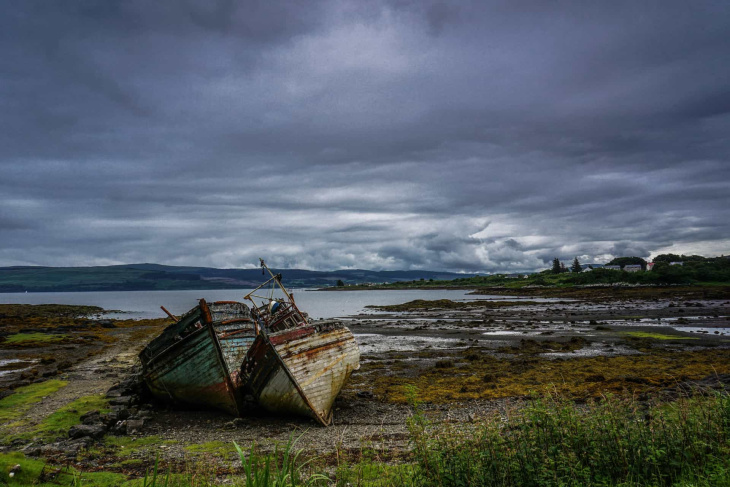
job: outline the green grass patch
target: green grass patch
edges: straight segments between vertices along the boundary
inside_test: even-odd
[[[51,334],[35,332],[33,333],[19,333],[7,336],[4,345],[20,345],[25,346],[42,345],[61,342],[69,336],[62,334]]]
[[[119,465],[122,467],[137,467],[144,464],[144,461],[140,459],[127,459],[120,462],[119,461]]]
[[[31,459],[18,452],[0,453],[0,485],[19,486],[36,486],[40,487],[77,486],[112,487],[130,485],[125,475],[105,472],[80,472],[70,467],[53,466],[44,460]],[[20,470],[11,479],[8,474],[11,468],[18,464],[22,466]]]
[[[236,454],[235,446],[231,443],[219,441],[212,441],[210,442],[187,445],[184,449],[190,453],[203,454],[209,454],[226,458],[230,457]]]
[[[23,433],[20,437],[27,438],[36,438],[44,440],[50,440],[59,437],[66,437],[70,428],[75,425],[81,423],[81,416],[93,410],[98,410],[101,412],[108,412],[108,399],[103,395],[92,395],[82,397],[62,407],[44,419],[35,427],[31,430]]]
[[[630,337],[635,338],[645,338],[659,340],[695,340],[699,338],[695,337],[689,337],[663,334],[659,333],[647,332],[631,331],[633,332],[624,332],[623,334]]]
[[[337,468],[336,474],[337,486],[343,486],[350,485],[355,486],[378,487],[384,487],[414,485],[413,481],[416,465],[407,463],[391,465],[383,463],[370,461],[364,461],[359,463],[342,465]]]
[[[139,438],[123,436],[107,436],[104,440],[104,445],[115,450],[116,457],[127,457],[135,453],[145,450],[154,451],[162,445],[176,444],[176,441],[170,440],[164,440],[158,436],[148,436]],[[151,454],[151,458],[154,458],[154,454]]]
[[[57,391],[68,384],[67,382],[59,380],[50,380],[38,383],[22,387],[17,388],[13,394],[0,400],[0,424],[7,424],[22,417],[34,404],[39,402],[45,397]]]

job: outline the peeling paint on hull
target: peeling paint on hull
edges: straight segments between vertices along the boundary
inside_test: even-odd
[[[249,372],[248,387],[259,405],[272,412],[303,415],[314,418],[323,425],[331,423],[331,409],[337,395],[352,372],[359,367],[359,348],[350,330],[340,324],[312,325],[282,331],[268,335],[259,335],[249,354],[249,361],[243,367]]]
[[[177,323],[170,325],[139,354],[143,365],[143,377],[151,393],[161,399],[194,406],[215,408],[238,416],[246,407],[240,384],[238,369],[255,337],[255,332],[248,307],[240,303],[226,302],[207,303],[201,299],[201,304],[180,318]]]
[[[143,377],[153,395],[159,398],[198,407],[215,408],[239,416],[253,405],[251,401],[272,412],[301,415],[313,418],[323,425],[330,424],[332,406],[343,385],[353,371],[359,368],[359,348],[350,330],[341,324],[334,323],[311,325],[297,319],[295,326],[276,331],[275,323],[269,328],[257,326],[251,311],[245,304],[234,302],[217,302],[208,304],[202,299],[200,304],[168,327],[142,351]],[[294,315],[282,313],[280,324]],[[301,318],[297,309],[295,317]]]

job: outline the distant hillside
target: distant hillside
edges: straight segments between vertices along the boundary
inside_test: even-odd
[[[406,288],[497,288],[516,289],[535,286],[548,287],[598,286],[623,284],[664,286],[669,285],[718,285],[727,286],[730,282],[730,256],[710,257],[691,255],[662,254],[655,257],[650,270],[640,270],[632,273],[624,269],[610,269],[606,268],[584,269],[580,272],[560,271],[556,273],[550,268],[537,273],[521,274],[498,274],[474,276],[462,276],[444,281],[413,281],[377,286],[381,289]],[[609,264],[621,266],[646,262],[636,257],[619,257],[612,260]]]
[[[146,263],[112,266],[82,267],[42,267],[30,266],[0,267],[0,292],[47,292],[92,291],[225,289],[251,288],[261,283],[264,278],[260,269],[219,269],[215,268],[170,266]],[[346,284],[389,283],[418,280],[449,280],[465,276],[455,273],[431,271],[380,271],[358,270],[314,271],[296,269],[271,269],[275,272],[282,273],[284,283],[289,287],[312,287],[335,286],[339,279]]]

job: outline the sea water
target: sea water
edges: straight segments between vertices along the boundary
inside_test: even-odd
[[[27,304],[59,304],[96,306],[118,312],[105,315],[111,318],[158,318],[167,317],[159,306],[164,306],[173,314],[180,315],[197,305],[199,299],[203,298],[210,302],[217,301],[241,301],[250,290],[234,289],[228,290],[127,291],[89,292],[10,293],[0,293],[0,303]],[[518,300],[526,298],[485,295],[467,295],[471,290],[417,289],[400,290],[324,291],[304,289],[293,289],[293,296],[299,308],[315,319],[341,317],[374,312],[367,309],[366,305],[386,305],[399,304],[418,299],[429,300],[447,299],[455,301],[469,301],[478,299],[501,300]],[[256,294],[266,297],[269,291],[261,289]],[[263,301],[258,298],[257,305]]]

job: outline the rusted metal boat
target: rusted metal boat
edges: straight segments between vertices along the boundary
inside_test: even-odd
[[[215,408],[240,416],[254,404],[272,412],[309,416],[323,425],[330,425],[332,406],[342,387],[353,371],[359,368],[359,349],[351,331],[340,323],[310,323],[306,315],[299,310],[292,296],[281,283],[281,275],[274,275],[261,259],[262,269],[270,275],[269,279],[245,297],[253,306],[231,301],[208,303],[204,300],[179,319],[165,310],[176,323],[169,326],[140,353],[143,369],[143,378],[154,396],[190,405]],[[257,295],[270,287],[269,295]]]
[[[325,426],[331,423],[332,406],[342,387],[353,371],[359,368],[359,348],[350,330],[340,323],[310,324],[305,314],[300,312],[292,296],[281,284],[280,275],[274,275],[261,259],[261,267],[270,273],[271,278],[245,297],[253,303],[252,314],[260,326],[260,330],[242,365],[242,376],[247,378],[246,388],[253,396],[259,405],[272,412],[309,416]],[[256,292],[270,284],[273,290],[268,297],[257,295]],[[283,295],[282,299],[273,299],[274,289],[280,290]],[[264,300],[258,306],[255,298]]]
[[[198,306],[179,318],[169,315],[176,321],[145,347],[140,354],[143,370],[143,379],[154,396],[177,403],[220,409],[234,415],[241,415],[247,407],[240,374],[240,366],[256,337],[256,326],[249,308],[243,303],[228,301],[209,303],[201,299]]]

